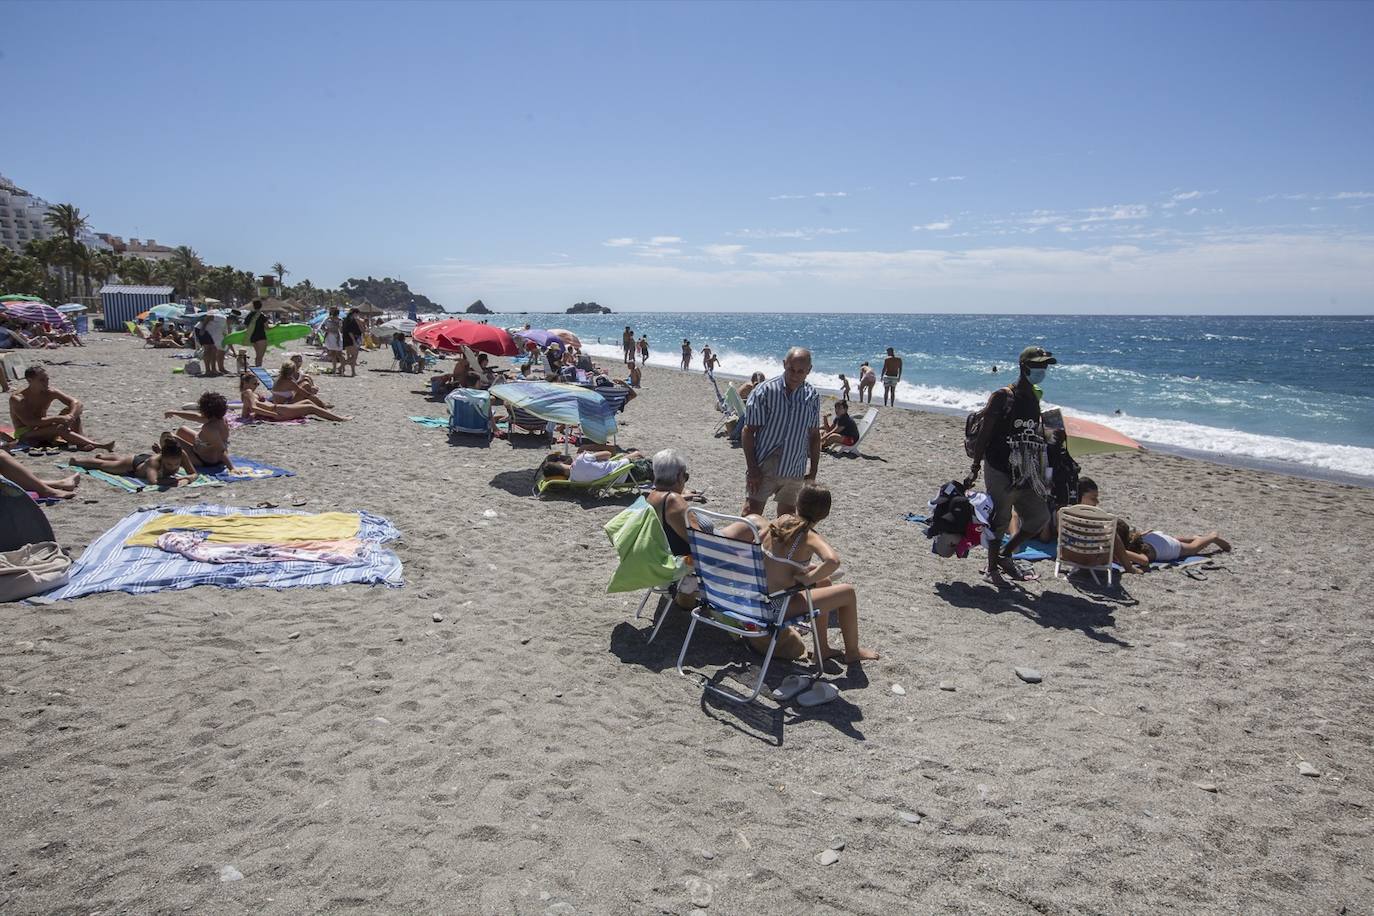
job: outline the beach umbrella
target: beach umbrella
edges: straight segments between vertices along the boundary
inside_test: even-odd
[[[475,350],[499,356],[514,356],[520,352],[510,334],[501,328],[461,319],[445,319],[418,326],[413,331],[414,339],[435,349],[446,352],[458,352],[464,344]]]
[[[582,345],[579,337],[572,332],[564,329],[550,328],[547,332],[558,337],[567,345],[581,349]]]
[[[19,294],[9,294],[0,297],[0,303],[9,302],[29,302],[42,303],[45,301],[41,297]]]
[[[87,310],[86,306],[79,303],[66,303],[56,307],[58,311],[64,314],[71,314],[83,312]]]
[[[41,301],[19,300],[11,299],[0,304],[6,312],[24,321],[66,327],[71,326],[63,314],[53,307]]]
[[[511,334],[515,337],[523,340],[532,342],[541,350],[547,347],[551,341],[557,341],[562,345],[562,338],[549,330],[534,328],[512,330]]]
[[[406,318],[394,318],[374,328],[374,336],[382,337],[389,339],[396,333],[400,333],[406,336],[412,336],[417,326],[417,322]]]
[[[368,302],[365,302],[360,305],[354,307],[358,315],[373,316],[383,314],[383,310]]]
[[[1106,425],[1072,416],[1063,416],[1063,426],[1066,434],[1069,453],[1077,457],[1127,450],[1138,450],[1142,448],[1141,444]]]
[[[170,319],[180,318],[185,314],[185,310],[183,306],[168,303],[155,306],[148,310],[144,315],[150,315],[155,318]]]
[[[605,399],[591,389],[576,385],[546,382],[515,382],[493,385],[490,390],[492,396],[541,418],[559,424],[580,426],[584,435],[597,442],[609,442],[616,432],[615,412]]]
[[[327,310],[320,310],[306,322],[313,328],[317,328],[321,326],[328,316]]]

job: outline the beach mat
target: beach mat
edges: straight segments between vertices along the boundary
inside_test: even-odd
[[[1018,560],[1032,562],[1055,559],[1057,551],[1057,543],[1032,539],[1025,542],[1012,558]],[[1152,569],[1189,566],[1206,562],[1209,557],[1196,555],[1171,562],[1155,562],[1150,565]],[[907,522],[925,524],[928,520],[927,516],[907,512],[903,519]],[[1112,568],[1120,572],[1121,567],[1113,562]],[[1010,538],[1006,537],[1004,543]]]
[[[402,566],[396,554],[380,545],[400,538],[400,532],[386,519],[361,510],[358,537],[373,546],[366,557],[354,564],[335,565],[308,561],[286,561],[270,563],[203,563],[154,547],[125,547],[125,542],[162,511],[207,516],[282,514],[284,510],[250,509],[202,504],[188,507],[144,509],[127,516],[91,543],[72,567],[68,584],[30,601],[43,604],[93,594],[119,591],[135,594],[207,585],[233,589],[256,587],[271,588],[320,587],[356,583],[403,587]]]

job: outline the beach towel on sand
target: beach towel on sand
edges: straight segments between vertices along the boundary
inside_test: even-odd
[[[1024,542],[1012,559],[1030,562],[1055,559],[1058,545],[1054,542],[1031,539]],[[1150,567],[1155,569],[1186,566],[1206,562],[1207,557],[1197,555],[1170,562],[1153,562]],[[909,513],[903,517],[905,521],[924,524],[927,520],[926,516]],[[1113,562],[1112,568],[1121,572],[1121,567]],[[1010,538],[1004,538],[1004,543]]]
[[[204,517],[201,513],[158,513],[127,539],[125,546],[157,546],[157,537],[172,530],[183,529],[209,532],[206,540],[221,544],[274,543],[347,539],[359,537],[360,519],[358,513],[332,512],[311,515],[285,512],[252,515],[232,514],[215,517]]]
[[[336,586],[349,583],[378,584],[396,588],[403,585],[401,562],[394,552],[380,545],[400,538],[400,532],[386,519],[361,510],[355,514],[357,537],[371,546],[365,564],[331,565],[319,562],[287,561],[272,563],[202,563],[153,547],[126,547],[124,543],[156,516],[172,514],[170,509],[155,508],[132,513],[92,542],[72,567],[68,584],[29,601],[44,603],[104,592],[121,591],[135,594],[210,585],[233,589],[255,587],[277,588]],[[195,516],[203,521],[218,517],[283,515],[279,510],[260,510],[204,504],[176,509],[176,514]]]
[[[188,559],[203,563],[248,563],[261,564],[297,560],[334,565],[354,564],[366,561],[371,545],[358,538],[327,541],[295,541],[284,543],[215,544],[209,542],[207,532],[199,530],[175,530],[158,536],[157,546],[160,550],[180,554]]]
[[[294,476],[294,472],[237,456],[232,457],[235,467],[232,471],[223,465],[203,467],[193,482],[184,486],[192,487],[217,486],[226,483],[232,483],[277,477]],[[146,483],[143,479],[125,475],[116,475],[105,471],[85,469],[59,464],[60,468],[79,473],[130,493],[163,489],[158,486]]]

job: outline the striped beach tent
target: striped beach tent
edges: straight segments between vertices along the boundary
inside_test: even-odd
[[[123,329],[126,322],[135,320],[135,316],[156,306],[166,304],[171,301],[174,291],[172,286],[151,286],[105,285],[99,290],[104,316],[104,326],[106,330],[114,330]]]

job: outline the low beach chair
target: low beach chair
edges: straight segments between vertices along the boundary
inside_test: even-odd
[[[713,372],[709,371],[705,373],[710,380],[715,393],[717,404],[717,410],[722,413],[727,413],[731,410],[718,384]]]
[[[688,507],[689,537],[694,565],[700,584],[700,603],[691,612],[691,620],[677,662],[678,673],[685,676],[683,665],[696,625],[702,623],[743,638],[767,636],[768,644],[757,680],[747,697],[719,687],[706,680],[702,687],[734,702],[751,703],[762,691],[779,635],[785,627],[794,625],[809,626],[812,631],[818,680],[824,676],[818,629],[817,612],[811,602],[811,588],[798,586],[772,593],[768,592],[761,530],[749,520]],[[734,523],[744,523],[753,534],[754,542],[736,540],[716,534],[715,530]],[[792,595],[803,595],[807,604],[806,614],[788,619],[785,614]]]
[[[608,402],[617,413],[622,412],[632,392],[628,387],[622,385],[610,386],[592,387],[592,389]]]
[[[727,388],[724,396],[727,406],[737,421],[735,428],[730,436],[732,442],[738,443],[742,434],[742,427],[746,405],[735,386],[731,383]],[[728,422],[728,417],[719,427],[723,429]]]
[[[878,409],[871,406],[864,416],[857,424],[859,435],[854,445],[837,445],[832,448],[836,454],[844,454],[857,456],[861,454],[860,448],[865,438],[876,421],[878,414]]]
[[[1113,554],[1116,532],[1116,518],[1098,508],[1084,505],[1071,505],[1058,510],[1058,531],[1054,575],[1059,576],[1061,567],[1066,568],[1066,576],[1074,570],[1087,570],[1099,584],[1098,571],[1106,571],[1108,586],[1112,584]]]
[[[249,370],[259,381],[265,390],[269,399],[275,384],[275,379],[273,375],[265,369],[261,367],[250,367]]]
[[[410,354],[404,342],[393,337],[390,343],[393,359],[390,369],[394,371],[398,370],[409,373],[419,372],[423,366],[423,362]]]
[[[552,442],[553,436],[552,423],[527,411],[509,404],[505,404],[509,419],[509,433],[513,434],[517,429],[530,434],[548,437]]]
[[[448,427],[449,435],[458,434],[484,436],[489,443],[493,432],[491,417],[491,397],[488,391],[475,389],[455,389],[445,398],[450,417]]]
[[[628,479],[631,469],[628,461],[625,466],[594,480],[576,482],[562,478],[547,478],[540,474],[535,477],[534,494],[541,497],[549,493],[580,494],[595,494],[616,495],[641,492],[642,486]]]

